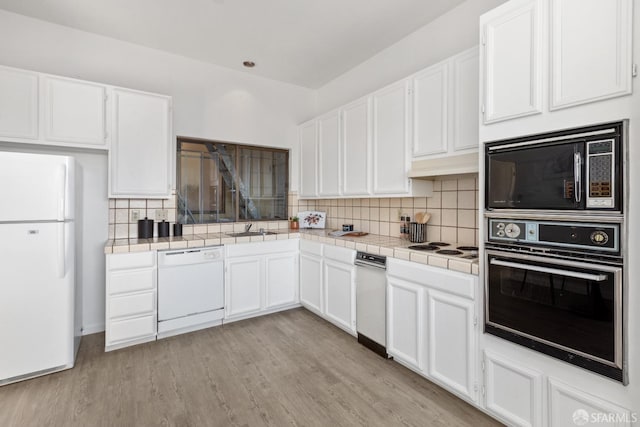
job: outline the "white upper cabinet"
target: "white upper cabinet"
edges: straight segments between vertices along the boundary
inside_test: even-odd
[[[299,167],[300,171],[300,182],[299,193],[301,197],[313,197],[317,196],[317,165],[318,161],[317,140],[317,120],[313,120],[304,124],[299,127],[300,163]]]
[[[431,157],[436,158],[449,157],[478,150],[479,76],[479,55],[477,47],[473,47],[442,62],[428,68],[413,77],[413,159]]]
[[[551,91],[550,110],[558,109],[614,97],[631,93],[632,65],[632,0],[551,0],[551,23],[550,27],[551,49]]]
[[[42,75],[43,96],[44,140],[60,143],[101,148],[106,148],[107,142],[106,115],[107,87],[99,84],[54,76]]]
[[[478,150],[479,142],[478,130],[479,124],[479,51],[477,46],[455,56],[452,60],[452,72],[453,76],[452,97],[453,102],[450,138],[450,151],[457,152],[468,150]]]
[[[403,80],[387,87],[373,94],[373,193],[382,195],[389,194],[408,193],[409,189],[408,167],[409,163],[408,151],[410,146],[410,80]]]
[[[170,173],[171,169],[172,138],[171,97],[117,88],[113,92],[113,129],[109,162],[110,166],[109,197],[148,198],[168,198],[171,192]]]
[[[443,153],[447,151],[449,107],[449,65],[446,61],[428,68],[413,77],[413,109],[414,113],[413,128],[413,157]]]
[[[342,110],[342,148],[343,194],[353,196],[369,194],[370,170],[370,161],[369,157],[371,144],[371,119],[370,98],[366,97],[345,106]]]
[[[318,155],[319,179],[318,192],[319,196],[335,196],[339,195],[340,180],[338,171],[340,170],[340,116],[338,110],[318,118]]]
[[[38,74],[22,70],[5,67],[0,67],[0,137],[38,139]]]
[[[484,83],[483,100],[485,124],[543,112],[542,111],[542,32],[543,0],[512,0],[483,15],[480,20],[481,38],[483,45],[483,55],[482,59]]]

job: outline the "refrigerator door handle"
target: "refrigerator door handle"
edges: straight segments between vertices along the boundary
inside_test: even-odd
[[[65,232],[66,224],[63,222],[58,222],[58,233],[57,264],[58,278],[64,278],[66,273],[66,237]]]
[[[67,178],[67,170],[66,165],[60,165],[59,176],[59,181],[58,204],[58,221],[64,221],[65,219],[66,202]]]

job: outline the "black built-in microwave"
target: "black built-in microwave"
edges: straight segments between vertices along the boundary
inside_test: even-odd
[[[607,211],[620,212],[622,208],[622,182],[623,140],[627,126],[627,121],[616,122],[497,141],[485,144],[485,173],[486,177],[485,200],[487,210],[515,209],[532,210],[550,210]]]

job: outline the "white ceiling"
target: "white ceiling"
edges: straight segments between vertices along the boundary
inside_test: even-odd
[[[247,70],[241,66],[244,60],[254,60],[257,65],[250,73],[311,88],[319,87],[460,4],[465,0],[0,0],[0,8],[39,19],[208,62],[238,70]]]

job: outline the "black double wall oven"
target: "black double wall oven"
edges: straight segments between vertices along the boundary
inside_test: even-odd
[[[486,225],[485,248],[485,332],[505,339],[627,384],[624,343],[625,297],[624,267],[623,162],[627,121],[612,123],[488,143],[485,147],[485,215]]]

